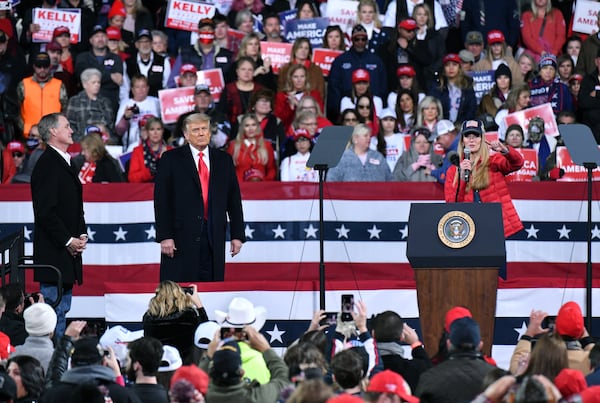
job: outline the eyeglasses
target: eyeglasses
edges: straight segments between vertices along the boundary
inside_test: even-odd
[[[12,155],[13,158],[21,158],[25,155],[23,153],[19,152],[13,152]]]
[[[316,126],[318,125],[317,122],[303,122],[302,124],[306,126]]]
[[[470,133],[463,135],[463,138],[466,139],[473,140],[471,139],[481,138],[481,135],[480,135],[473,133]]]
[[[367,38],[366,36],[362,37],[364,36],[358,36],[360,37],[356,37],[352,39],[354,43],[355,42],[367,42]]]
[[[359,104],[358,106],[357,104],[358,109],[369,109],[370,107],[370,105]]]
[[[343,121],[346,122],[356,122],[359,120],[355,118],[344,118]]]

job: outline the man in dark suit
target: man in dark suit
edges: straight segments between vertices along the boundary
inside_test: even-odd
[[[224,281],[225,245],[225,236],[228,215],[229,219],[231,244],[230,249],[231,257],[238,254],[245,239],[244,226],[240,191],[231,157],[225,152],[208,147],[211,138],[210,117],[204,114],[197,113],[186,117],[183,126],[183,133],[188,144],[164,153],[160,161],[155,183],[154,199],[157,240],[161,245],[161,257],[160,280],[170,280],[178,282]]]
[[[82,186],[75,172],[72,168],[67,148],[73,143],[72,135],[73,131],[66,116],[60,112],[43,116],[38,125],[41,138],[48,146],[37,162],[31,177],[31,188],[35,222],[34,241],[34,263],[39,264],[46,264],[55,266],[62,272],[63,296],[56,309],[57,317],[56,335],[60,337],[64,332],[66,324],[65,315],[70,309],[73,284],[82,284],[82,262],[81,255],[87,244],[87,233],[84,219]],[[35,269],[34,280],[40,282],[40,290],[46,302],[52,304],[57,300],[58,294],[56,273],[47,269]]]

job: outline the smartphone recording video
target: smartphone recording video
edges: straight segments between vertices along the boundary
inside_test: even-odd
[[[324,325],[329,326],[336,325],[337,323],[337,319],[338,313],[336,312],[325,312],[325,318],[321,320],[319,324],[323,326]]]
[[[344,322],[353,321],[352,313],[354,310],[354,296],[351,294],[343,294],[341,297],[341,320]]]

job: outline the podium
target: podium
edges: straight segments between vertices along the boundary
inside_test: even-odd
[[[505,242],[501,207],[500,203],[413,203],[410,208],[409,221],[409,233],[407,241],[407,257],[415,272],[420,321],[425,345],[430,356],[435,354],[444,325],[445,314],[451,308],[458,305],[467,307],[480,326],[484,353],[490,355],[493,340],[497,289],[498,268],[505,264],[506,259]]]

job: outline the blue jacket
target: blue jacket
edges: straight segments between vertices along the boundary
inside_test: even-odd
[[[472,86],[461,90],[461,95],[459,108],[456,120],[454,123],[461,123],[466,120],[473,119],[476,117],[478,103]],[[449,91],[446,84],[441,89],[438,83],[434,82],[427,95],[433,96],[441,102],[445,119],[449,119],[450,105],[450,100]]]
[[[453,164],[448,160],[447,156],[450,151],[456,151],[458,148],[459,138],[458,134],[457,136],[450,146],[445,152],[445,153],[441,167],[431,171],[431,176],[435,177],[439,183],[444,184],[446,176],[446,172],[451,165]]]
[[[352,90],[352,72],[359,68],[367,69],[370,74],[370,90],[372,94],[378,96],[382,99],[387,99],[387,86],[386,71],[383,62],[379,56],[371,52],[367,49],[363,52],[358,52],[352,47],[347,51],[340,55],[333,61],[329,76],[328,87],[327,106],[329,111],[334,111],[339,114],[340,103],[343,96],[349,96]]]

